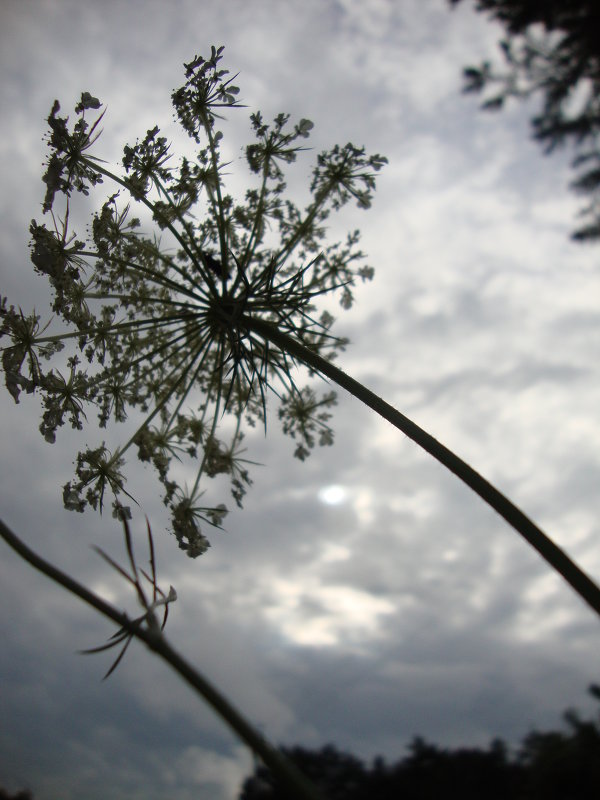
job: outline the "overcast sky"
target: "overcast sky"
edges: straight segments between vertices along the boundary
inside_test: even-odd
[[[0,4],[1,196],[1,292],[26,310],[48,302],[48,286],[28,261],[29,219],[41,216],[44,121],[55,98],[68,110],[86,89],[108,106],[97,154],[116,162],[121,148],[156,125],[173,134],[169,93],[183,82],[182,64],[222,43],[248,109],[237,110],[222,127],[233,155],[233,185],[244,187],[248,171],[236,154],[249,135],[248,113],[260,108],[267,119],[282,111],[314,120],[314,151],[352,141],[389,157],[371,211],[346,208],[331,227],[334,238],[358,226],[376,279],[358,288],[356,306],[340,313],[336,331],[353,341],[338,363],[465,458],[510,496],[590,573],[600,581],[600,371],[600,250],[569,242],[579,201],[568,192],[568,153],[546,158],[529,138],[528,119],[536,106],[515,106],[495,117],[478,111],[478,99],[460,95],[462,66],[492,54],[501,31],[463,3],[452,13],[443,0],[292,0],[130,0],[5,0]],[[153,525],[162,584],[178,590],[166,634],[274,742],[319,747],[328,742],[363,757],[397,759],[416,733],[443,746],[486,745],[496,735],[514,744],[533,727],[556,728],[567,705],[589,712],[586,687],[599,679],[600,627],[594,615],[509,527],[453,477],[389,425],[340,392],[334,423],[337,443],[300,464],[273,413],[266,440],[260,431],[247,438],[248,457],[259,462],[244,510],[229,514],[226,533],[213,532],[209,553],[190,562],[167,533],[155,475],[132,464],[129,476],[142,510],[132,524],[142,544],[145,512]],[[101,682],[110,657],[77,655],[77,650],[102,643],[113,631],[109,624],[30,568],[0,542],[0,787],[32,789],[37,800],[159,800],[232,800],[252,763],[249,754],[164,665],[135,644],[111,679]],[[122,559],[122,534],[114,519],[63,511],[61,493],[78,450],[103,440],[93,423],[80,435],[66,429],[51,446],[39,434],[39,403],[27,395],[17,407],[4,388],[0,394],[0,515],[38,552],[133,614],[134,600],[90,547],[95,543]],[[291,186],[303,198],[314,152],[297,167]]]

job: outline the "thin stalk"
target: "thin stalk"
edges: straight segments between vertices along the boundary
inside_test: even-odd
[[[190,224],[180,212],[175,205],[166,189],[157,178],[153,178],[160,197],[161,193],[166,199],[171,208],[175,213],[179,222],[183,227],[187,234],[190,242],[197,251],[201,261],[193,261],[198,268],[202,263],[205,267],[205,271],[201,273],[214,292],[216,291],[216,287],[211,275],[205,263],[206,259],[205,255],[202,250],[197,244],[194,235],[192,226]],[[213,214],[215,212],[213,207]]]
[[[171,232],[193,264],[198,266],[198,262],[189,248],[187,243],[176,228],[157,211],[155,205],[143,195],[136,195],[132,193],[131,188],[127,182],[109,170],[102,167],[96,162],[83,157],[82,163],[99,172],[123,187],[137,200],[143,203],[153,214],[159,216],[167,229]]]
[[[323,207],[326,198],[325,196],[314,201],[309,208],[307,215],[303,221],[299,225],[288,241],[276,255],[276,261],[278,265],[283,265],[287,259],[302,239],[304,235],[316,217],[320,209]]]
[[[207,440],[211,439],[214,435],[218,424],[218,418],[221,401],[221,392],[222,380],[219,380],[218,385],[219,389],[216,397],[212,423],[210,431],[207,437]],[[206,448],[203,448],[203,455],[196,475],[194,484],[189,497],[195,497],[203,473],[207,458],[207,452]],[[221,373],[222,371],[222,360],[220,356],[222,349],[222,340],[219,343],[219,353],[217,356],[217,362],[220,366]]]
[[[244,271],[250,263],[254,255],[256,248],[260,242],[258,235],[259,227],[263,224],[262,220],[268,175],[268,170],[269,162],[265,162],[263,166],[263,172],[259,198],[251,232],[244,252],[240,260],[241,267]],[[234,292],[240,279],[239,273],[236,277],[233,289]]]
[[[110,256],[109,262],[110,266],[117,264],[126,267],[129,272],[138,272],[143,275],[148,276],[155,285],[166,287],[183,294],[197,301],[208,298],[209,295],[204,291],[201,285],[194,282],[186,272],[178,268],[171,260],[164,257],[162,259],[168,266],[176,271],[189,282],[191,286],[198,290],[198,294],[193,290],[170,278],[166,275],[131,261],[119,258],[115,256]],[[101,260],[105,258],[99,253],[88,251],[80,251],[78,255]]]
[[[134,442],[136,438],[149,424],[167,403],[170,398],[182,383],[187,379],[189,371],[198,357],[201,351],[195,351],[190,358],[189,362],[176,382],[164,394],[162,398],[156,405],[154,409],[130,438],[123,447],[118,448],[109,462],[109,465],[115,462]],[[165,379],[166,384],[176,374],[189,356],[190,349],[188,348],[184,357],[178,362]],[[183,350],[185,346],[181,346],[178,350]],[[194,377],[198,374],[195,372]]]
[[[76,252],[75,256],[79,258],[94,258],[103,261],[108,265],[118,264],[143,273],[151,277],[154,283],[160,283],[182,291],[181,285],[170,279],[163,273],[157,272],[149,268],[128,260],[120,258],[114,254],[104,255],[97,251],[82,250]],[[192,282],[189,276],[185,271],[178,267],[174,261],[165,254],[158,250],[150,250],[148,251],[169,268],[174,270],[180,275],[190,281],[190,283],[200,289],[200,285]],[[139,243],[138,237],[134,234],[127,237],[129,240]],[[151,246],[146,240],[141,245],[151,249]],[[190,290],[186,290],[191,296],[192,294]]]
[[[171,668],[210,705],[228,726],[263,762],[283,784],[295,800],[326,800],[323,796],[288,759],[254,728],[221,692],[170,645],[160,630],[141,626],[65,573],[42,558],[28,547],[0,520],[0,535],[10,547],[32,566],[92,607],[102,615],[110,619],[134,637],[145,643],[147,647],[168,663]]]
[[[171,324],[174,320],[184,322],[189,319],[194,319],[196,314],[191,313],[189,314],[174,314],[157,318],[152,317],[132,320],[127,322],[117,323],[108,328],[104,328],[100,326],[64,333],[37,337],[33,340],[33,344],[37,345],[41,343],[60,341],[73,338],[80,338],[84,336],[91,336],[101,333],[112,334],[114,331],[137,327],[140,331],[145,328],[156,328]]]
[[[218,154],[212,131],[212,126],[208,121],[204,121],[204,126],[209,142],[211,157],[214,173],[217,179],[215,188],[217,200],[217,209],[215,209],[213,204],[213,212],[216,218],[220,245],[221,262],[225,267],[228,255],[224,225],[225,218],[223,201],[221,193],[221,182],[219,174]],[[224,288],[224,276],[222,279]]]
[[[194,386],[196,379],[204,365],[204,357],[199,363],[194,372],[193,376],[172,413],[166,425],[165,430],[169,431],[186,399]]]
[[[283,333],[273,324],[264,320],[243,315],[242,321],[248,330],[273,343],[296,359],[322,375],[326,376],[350,393],[400,430],[452,472],[466,484],[499,514],[541,555],[544,560],[566,580],[580,597],[600,616],[600,587],[519,508],[467,463],[408,418],[353,378],[287,334]]]
[[[151,360],[158,354],[173,346],[181,340],[187,338],[188,334],[187,329],[181,333],[168,340],[153,350],[145,353],[132,361],[122,360],[113,368],[104,372],[100,372],[90,380],[90,386],[96,385],[120,373],[126,373],[134,367],[146,360]],[[170,333],[176,333],[173,329]]]
[[[113,294],[98,292],[85,292],[82,297],[86,300],[92,299],[111,300],[116,300],[133,304],[139,303],[139,296],[124,294]],[[154,298],[154,303],[158,306],[169,306],[187,310],[194,312],[198,312],[198,305],[186,302],[182,300],[173,300],[165,298],[158,299]]]

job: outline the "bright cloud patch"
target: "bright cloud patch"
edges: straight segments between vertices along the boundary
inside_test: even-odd
[[[330,485],[320,490],[318,496],[320,501],[328,505],[337,505],[341,503],[346,499],[347,493],[346,489],[344,487],[337,485]]]
[[[285,636],[295,644],[313,646],[338,646],[351,643],[356,646],[379,633],[379,617],[394,612],[395,606],[391,601],[375,597],[367,592],[340,585],[324,586],[313,580],[307,582],[279,580],[273,584],[274,596],[272,606],[266,610],[266,617],[278,627]]]

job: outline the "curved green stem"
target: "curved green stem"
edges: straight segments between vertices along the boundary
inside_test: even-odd
[[[326,376],[350,393],[400,430],[430,454],[465,483],[498,513],[562,576],[588,605],[600,616],[600,587],[522,511],[494,486],[464,461],[420,427],[350,376],[290,336],[278,330],[274,324],[260,319],[244,316],[243,321],[248,330],[275,344],[290,355],[322,375]]]
[[[42,558],[28,547],[0,520],[0,536],[28,563],[118,625],[136,638],[144,642],[147,647],[167,662],[174,671],[203,698],[233,731],[264,763],[283,784],[295,800],[325,800],[321,794],[290,761],[258,732],[214,685],[182,657],[167,641],[159,629],[141,626],[65,573]]]

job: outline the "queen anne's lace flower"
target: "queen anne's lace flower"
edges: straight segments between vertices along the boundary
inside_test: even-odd
[[[239,506],[251,481],[242,445],[242,423],[266,425],[266,393],[271,389],[282,398],[283,429],[297,439],[296,455],[304,460],[316,442],[332,444],[328,407],[336,400],[331,392],[319,400],[312,389],[298,389],[292,375],[294,357],[261,330],[253,330],[254,322],[268,323],[312,352],[330,357],[346,343],[330,334],[333,318],[327,312],[317,316],[315,301],[323,294],[339,290],[343,307],[350,307],[355,278],[370,279],[373,270],[363,265],[356,231],[345,242],[322,246],[328,214],[353,199],[363,208],[369,207],[376,174],[386,160],[349,144],[319,155],[311,183],[312,200],[304,211],[285,198],[284,168],[296,160],[313,126],[306,118],[292,125],[288,115],[279,114],[269,126],[258,112],[250,116],[256,140],[245,149],[247,164],[258,180],[241,201],[226,193],[217,121],[224,110],[239,106],[234,79],[220,65],[223,48],[212,48],[210,59],[198,57],[185,66],[186,84],[171,95],[177,118],[200,150],[174,165],[168,143],[155,126],[139,141],[124,148],[123,177],[112,172],[91,151],[99,135],[101,101],[85,91],[75,109],[76,120],[72,128],[56,100],[50,112],[44,212],[51,215],[52,225],[31,223],[31,258],[37,272],[47,276],[54,292],[53,311],[67,326],[59,333],[42,326],[35,311],[28,316],[1,300],[0,334],[5,337],[2,360],[7,388],[18,403],[21,390],[39,393],[44,404],[41,432],[50,443],[66,420],[78,430],[95,407],[101,428],[125,421],[132,410],[144,418],[130,438],[110,452],[105,443],[78,454],[75,478],[63,487],[64,506],[80,512],[88,505],[101,510],[108,494],[113,498],[113,514],[125,520],[131,513],[123,503],[125,458],[131,449],[156,468],[178,543],[192,557],[209,547],[199,523],[221,526],[227,510],[224,504],[208,507],[201,502],[203,479],[229,475],[233,497]],[[69,209],[77,193],[85,194],[105,180],[116,188],[93,216],[85,242],[70,230]],[[191,459],[194,469],[190,488],[172,478],[173,460]],[[150,212],[157,229],[153,235],[145,233],[140,219],[131,213],[131,202]],[[45,364],[66,346],[70,355],[54,368]]]

